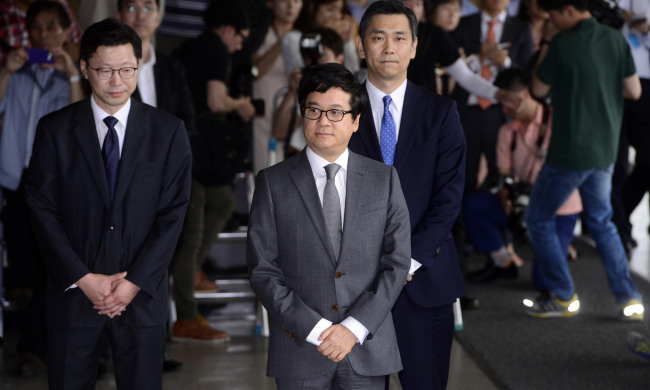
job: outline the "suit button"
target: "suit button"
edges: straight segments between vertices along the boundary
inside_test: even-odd
[[[109,229],[111,230],[115,230],[116,226],[114,223],[110,223],[109,225]]]
[[[338,305],[333,305],[332,307],[332,311],[337,312],[338,312],[339,308]]]
[[[439,255],[441,250],[439,246],[436,250],[436,251],[433,256],[435,258]]]
[[[335,276],[338,279],[342,277],[342,273],[340,271],[336,271]]]

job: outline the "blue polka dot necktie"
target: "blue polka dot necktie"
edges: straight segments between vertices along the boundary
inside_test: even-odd
[[[383,97],[384,107],[384,114],[381,121],[380,138],[380,147],[384,164],[393,165],[396,146],[397,141],[396,136],[396,130],[394,121],[389,109],[390,104],[392,100],[390,96],[388,95]]]
[[[107,180],[111,202],[113,201],[119,162],[119,143],[117,134],[114,127],[118,121],[115,117],[109,116],[103,119],[108,128],[108,131],[104,140],[102,151],[104,161]]]

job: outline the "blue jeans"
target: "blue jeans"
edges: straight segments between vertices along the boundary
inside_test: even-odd
[[[569,300],[574,292],[574,284],[569,271],[566,254],[562,252],[561,246],[556,230],[555,213],[574,190],[578,188],[582,199],[584,219],[589,232],[595,241],[607,274],[610,289],[619,303],[631,298],[642,298],[630,276],[626,255],[615,225],[611,222],[612,210],[610,199],[613,166],[583,170],[564,169],[545,164],[540,173],[533,188],[526,215],[528,230],[535,253],[535,260],[538,264],[540,282],[544,285],[560,299]]]

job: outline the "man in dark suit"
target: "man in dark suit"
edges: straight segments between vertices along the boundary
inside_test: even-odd
[[[480,0],[481,12],[462,18],[457,29],[452,32],[452,37],[467,55],[466,62],[473,71],[493,83],[501,70],[516,67],[521,69],[528,66],[534,50],[534,42],[529,24],[507,15],[509,0]],[[477,189],[477,179],[481,154],[486,156],[489,178],[498,176],[496,165],[496,141],[499,128],[506,120],[500,105],[494,100],[479,98],[458,86],[451,96],[456,100],[467,142],[466,192],[471,193]]]
[[[95,388],[97,360],[102,340],[108,340],[112,348],[118,389],[161,389],[165,322],[167,318],[167,271],[182,225],[189,198],[191,159],[188,137],[182,121],[162,111],[129,98],[135,89],[141,57],[141,41],[133,29],[110,18],[89,27],[81,39],[81,70],[92,89],[92,97],[45,116],[39,123],[26,185],[26,194],[36,235],[48,270],[47,307],[49,378],[50,389],[78,389]]]
[[[421,389],[444,389],[447,381],[454,325],[453,304],[464,292],[460,266],[451,233],[451,228],[458,215],[463,190],[465,159],[465,141],[454,102],[407,81],[407,70],[410,60],[415,56],[417,43],[417,23],[415,15],[400,2],[378,1],[370,6],[364,15],[359,28],[358,48],[360,55],[368,63],[368,80],[366,84],[370,104],[362,114],[359,130],[350,140],[350,150],[394,166],[399,175],[410,216],[411,228],[411,250],[413,262],[421,265],[400,295],[393,309],[393,316],[403,367],[400,378],[404,390]]]
[[[310,389],[384,389],[384,376],[402,369],[390,310],[406,280],[410,261],[408,212],[395,169],[348,151],[348,140],[357,129],[366,99],[363,88],[346,68],[338,64],[323,64],[312,67],[302,78],[298,93],[307,147],[298,155],[259,172],[250,213],[247,256],[252,287],[271,317],[267,375],[275,377],[279,390]]]

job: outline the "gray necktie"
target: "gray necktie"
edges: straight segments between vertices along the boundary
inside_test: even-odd
[[[342,226],[342,221],[340,199],[335,183],[335,178],[336,174],[341,167],[340,165],[333,163],[324,167],[327,177],[327,179],[323,195],[323,212],[334,252],[337,259],[338,259],[341,244]]]

